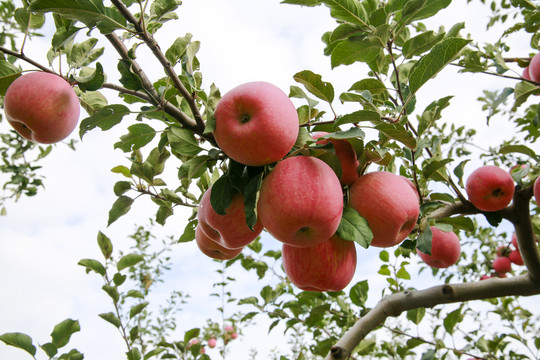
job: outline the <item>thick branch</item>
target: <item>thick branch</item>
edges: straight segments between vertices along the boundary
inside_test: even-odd
[[[180,80],[173,67],[161,50],[156,40],[146,30],[123,3],[119,0],[111,0],[113,4],[127,20],[129,22],[133,25],[138,34],[147,45],[163,67],[166,73],[173,83],[174,87],[179,91],[182,97],[186,100],[189,107],[195,118],[196,126],[194,130],[197,134],[202,135],[204,131],[205,125],[195,100],[191,93],[188,91]]]
[[[526,267],[532,280],[540,283],[540,252],[536,243],[531,219],[529,214],[530,210],[529,206],[533,193],[533,184],[523,189],[518,189],[514,196],[512,205],[508,209],[508,216],[502,215],[514,225],[516,234],[518,241],[518,246]]]
[[[477,282],[457,284],[448,284],[436,286],[424,290],[414,291],[405,291],[387,296],[380,300],[378,304],[363,317],[358,320],[332,348],[325,360],[343,360],[348,359],[354,349],[369,333],[382,324],[390,316],[395,317],[406,311],[418,308],[428,308],[443,304],[486,299],[508,296],[530,296],[540,294],[540,283],[534,281],[527,275],[509,278],[493,278]]]

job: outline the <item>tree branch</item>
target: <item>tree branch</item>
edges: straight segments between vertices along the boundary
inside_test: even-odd
[[[4,53],[22,60],[34,66],[43,71],[56,74],[55,72],[48,68],[33,60],[22,53],[19,53],[8,49],[4,47],[0,46],[0,52]]]
[[[161,50],[156,40],[146,30],[123,3],[119,0],[111,0],[112,3],[120,12],[134,27],[137,33],[147,45],[158,60],[173,83],[174,87],[179,91],[181,95],[186,101],[195,119],[196,125],[193,131],[202,136],[205,128],[206,127],[195,100],[191,93],[188,91],[180,80],[173,67]]]
[[[406,311],[418,308],[429,308],[441,304],[487,299],[498,297],[517,295],[522,296],[540,295],[540,283],[536,282],[527,275],[505,278],[494,278],[470,283],[438,285],[424,290],[406,291],[389,295],[381,299],[378,304],[363,317],[358,320],[332,348],[325,360],[343,360],[348,359],[355,347],[373,330],[382,324],[389,316],[396,317]]]

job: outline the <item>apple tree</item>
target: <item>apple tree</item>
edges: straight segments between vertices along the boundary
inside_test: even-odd
[[[256,81],[226,91],[215,84],[204,86],[196,36],[187,33],[168,45],[159,43],[159,34],[176,21],[182,1],[174,0],[5,0],[0,3],[3,31],[0,37],[0,93],[6,121],[19,120],[32,130],[36,119],[10,110],[8,88],[29,72],[48,72],[62,77],[70,84],[83,110],[77,132],[83,144],[86,133],[123,129],[112,151],[125,152],[127,161],[112,168],[119,180],[111,186],[117,198],[108,210],[108,226],[120,220],[145,196],[155,205],[152,227],[178,217],[179,209],[190,209],[183,232],[160,243],[146,227],[138,227],[129,251],[118,251],[104,231],[98,230],[97,241],[104,259],[83,259],[78,263],[90,274],[103,278],[103,292],[112,299],[111,312],[98,315],[118,329],[125,343],[127,359],[207,359],[219,340],[221,358],[227,357],[227,345],[257,318],[269,319],[269,332],[281,325],[292,340],[275,354],[276,359],[420,358],[524,359],[540,357],[539,316],[525,301],[540,294],[539,208],[540,190],[538,156],[534,148],[540,128],[540,10],[538,2],[528,0],[502,1],[400,0],[283,0],[283,12],[293,6],[325,7],[336,26],[321,35],[331,71],[351,67],[348,90],[339,94],[326,77],[308,69],[290,75],[293,83],[286,92]],[[230,318],[198,324],[176,339],[174,315],[188,295],[183,290],[173,293],[159,315],[148,312],[149,293],[168,268],[167,251],[195,240],[203,253],[221,263],[218,286],[223,303],[233,303],[240,309]],[[11,199],[35,195],[45,180],[39,176],[39,159],[54,153],[52,145],[35,143],[11,131],[1,134],[3,189],[0,206]],[[473,76],[480,82],[490,76],[512,85],[486,90],[478,100],[488,128],[503,122],[513,125],[513,133],[486,149],[478,149],[476,124],[458,125],[447,110],[456,96],[448,92],[437,98],[424,89],[456,87],[460,76]],[[497,40],[487,44],[469,36],[462,21],[447,28],[432,25],[446,11],[475,3],[489,7],[488,31],[504,29]],[[75,349],[60,355],[73,333],[80,330],[79,322],[68,319],[55,326],[51,342],[39,346],[49,358],[82,359],[84,354]],[[226,290],[232,269],[255,274],[258,280],[252,294],[237,300]],[[54,28],[45,64],[28,56],[24,51],[50,22]],[[364,253],[378,259],[378,278],[350,283]],[[30,336],[13,332],[0,335],[0,341],[37,356]],[[526,48],[513,49],[512,38],[526,39]],[[453,72],[456,84],[440,81],[442,73]],[[155,79],[150,75],[157,67],[163,72]],[[104,57],[117,57],[113,67]],[[425,288],[426,278],[437,285]],[[141,60],[143,51],[151,55]]]

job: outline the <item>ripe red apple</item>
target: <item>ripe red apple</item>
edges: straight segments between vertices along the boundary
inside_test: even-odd
[[[520,251],[516,249],[517,250],[512,250],[508,256],[511,262],[517,265],[524,265],[524,262],[521,255]]]
[[[351,185],[358,177],[358,170],[359,162],[357,158],[356,153],[352,145],[346,140],[336,140],[334,139],[330,140],[324,139],[316,142],[319,144],[326,144],[330,141],[334,147],[335,153],[339,160],[342,172],[340,179],[340,183],[343,185]],[[314,140],[329,133],[325,132],[314,132],[312,136]]]
[[[322,292],[323,291],[330,291],[335,292],[344,289],[351,281],[355,273],[357,261],[356,250],[354,242],[343,240],[335,234],[328,240],[308,248],[300,248],[284,244],[282,251],[282,255],[284,270],[291,282],[301,290]]]
[[[537,177],[535,181],[533,187],[533,194],[536,201],[539,206],[540,206],[540,180],[539,182],[540,177]]]
[[[233,332],[231,335],[232,340],[233,339],[236,339],[237,338],[239,334],[237,332]]]
[[[227,332],[232,332],[234,331],[234,327],[231,325],[225,325],[224,327],[224,331]]]
[[[481,276],[480,280],[486,280],[492,277],[489,275],[484,275],[482,276]]]
[[[517,249],[519,248],[518,245],[517,240],[517,236],[515,232],[514,232],[512,236],[511,241],[512,245]]]
[[[529,66],[528,66],[524,68],[522,74],[522,78],[526,79],[527,80],[531,80],[530,74],[529,71]]]
[[[196,243],[200,250],[206,255],[214,259],[221,260],[229,260],[234,258],[240,254],[243,248],[237,249],[228,249],[222,246],[211,239],[203,232],[199,226],[197,226],[195,232],[195,237]]]
[[[273,171],[263,179],[258,202],[258,215],[262,224],[273,237],[282,242],[293,246],[306,247],[328,240],[335,232],[339,225],[343,210],[343,194],[340,182],[335,173],[330,166],[318,158],[307,156],[294,156],[278,162]]]
[[[493,165],[487,165],[478,168],[471,173],[467,179],[466,184],[466,190],[470,202],[478,209],[484,211],[497,211],[502,209],[509,205],[514,194],[514,183],[513,179],[509,173],[498,167]]]
[[[398,244],[408,236],[416,224],[419,213],[418,195],[406,181],[399,175],[384,171],[377,171],[360,176],[352,185],[349,192],[349,205],[365,218],[374,236],[371,245],[377,247],[390,247]]]
[[[211,338],[206,342],[208,343],[208,347],[211,348],[215,348],[217,344],[217,340],[215,338]]]
[[[225,154],[239,163],[251,166],[260,166],[278,161],[284,157],[291,149],[295,143],[299,132],[299,121],[296,108],[285,92],[272,84],[260,81],[242,84],[226,93],[218,103],[215,110],[215,125],[214,136],[216,141]]]
[[[8,87],[4,100],[4,109],[7,120],[20,135],[29,140],[40,143],[49,144],[58,142],[68,137],[77,125],[80,113],[80,105],[76,94],[68,82],[58,75],[46,72],[32,72],[19,77]]]
[[[531,80],[536,82],[540,82],[540,53],[537,53],[532,59],[528,66],[530,78]]]
[[[431,255],[425,254],[418,250],[417,252],[420,258],[428,265],[435,268],[447,268],[456,263],[460,257],[461,249],[460,241],[457,235],[453,231],[445,232],[434,226],[430,227],[433,235],[432,240]]]
[[[211,187],[203,195],[200,202],[198,210],[198,225],[205,234],[215,242],[228,249],[240,249],[250,243],[258,237],[264,228],[258,219],[253,231],[249,228],[246,222],[245,215],[244,196],[238,193],[233,198],[231,203],[227,209],[225,215],[221,215],[215,212],[210,203]]]
[[[511,271],[511,264],[512,264],[509,258],[507,257],[496,257],[492,264],[492,267],[499,277]]]

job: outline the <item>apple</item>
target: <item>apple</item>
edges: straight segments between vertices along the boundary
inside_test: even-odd
[[[377,247],[390,247],[398,244],[410,234],[416,224],[420,212],[417,192],[399,175],[384,171],[377,171],[362,175],[352,185],[349,192],[349,205],[365,218],[374,236],[371,245]]]
[[[536,82],[540,82],[540,53],[537,53],[531,60],[528,67],[529,75],[531,80]]]
[[[205,234],[199,226],[197,226],[195,232],[195,237],[196,243],[199,249],[206,255],[214,259],[221,260],[229,260],[234,258],[240,254],[243,248],[237,249],[228,249],[222,246],[211,239]]]
[[[520,251],[516,249],[517,250],[512,250],[508,256],[511,262],[517,265],[524,265],[524,262],[521,255]]]
[[[529,66],[528,66],[524,68],[522,74],[522,78],[527,80],[531,80],[530,74],[529,71]]]
[[[480,280],[486,280],[492,277],[489,275],[484,275],[482,276],[481,276]]]
[[[356,269],[357,259],[356,250],[354,242],[343,240],[336,234],[325,241],[308,248],[298,248],[287,244],[283,244],[282,253],[283,265],[285,272],[292,283],[301,290],[322,292],[327,291],[337,292],[343,289],[349,284],[353,277]]]
[[[68,137],[77,125],[80,113],[80,106],[77,95],[69,83],[58,75],[46,72],[32,72],[19,77],[8,87],[4,100],[4,108],[6,119],[17,132],[26,139],[39,143],[50,144],[58,142]]]
[[[211,338],[206,342],[208,343],[208,347],[211,348],[215,348],[217,344],[217,340],[215,338]]]
[[[445,232],[435,226],[431,226],[430,228],[433,235],[432,240],[431,255],[425,254],[418,250],[417,252],[420,258],[428,265],[435,268],[447,268],[455,264],[459,259],[461,252],[461,247],[459,238],[453,231]]]
[[[540,204],[540,180],[539,182],[540,177],[537,177],[535,181],[533,187],[533,193],[535,200],[539,206]]]
[[[274,85],[266,82],[259,81],[246,83],[238,86],[226,93],[218,103],[215,110],[215,129],[213,133],[216,141],[225,154],[237,162],[250,166],[260,166],[276,162],[284,157],[292,148],[296,141],[299,130],[299,123],[298,114],[294,105],[287,95],[281,89]]]
[[[340,182],[343,186],[352,184],[358,177],[358,170],[359,162],[357,158],[356,153],[352,145],[346,140],[328,139],[317,141],[317,144],[326,144],[331,141],[336,155],[340,162],[342,173],[340,178]],[[312,132],[312,138],[315,139],[328,134],[327,132]]]
[[[224,327],[224,331],[227,332],[232,332],[234,331],[234,327],[231,325],[225,325]]]
[[[228,249],[240,249],[250,243],[258,237],[264,228],[258,219],[253,230],[248,227],[245,216],[244,196],[238,193],[233,198],[231,203],[227,209],[225,215],[221,215],[215,212],[211,205],[210,200],[211,192],[212,188],[209,188],[203,195],[200,202],[197,215],[198,219],[198,225],[207,236],[215,242]]]
[[[496,257],[492,264],[492,266],[494,270],[497,274],[500,277],[510,271],[511,271],[511,265],[512,263],[508,257]]]
[[[467,179],[466,184],[466,191],[470,202],[479,210],[491,212],[500,210],[508,206],[512,199],[514,194],[514,182],[512,176],[506,171],[494,165],[485,165],[474,170]]]
[[[335,232],[339,225],[343,211],[343,194],[340,182],[332,168],[323,161],[315,157],[307,156],[294,156],[278,162],[274,169],[263,180],[261,186],[257,209],[260,220],[266,230],[276,239],[291,246],[306,247],[328,240]]]
[[[233,332],[231,335],[232,340],[233,339],[236,339],[237,338],[239,334],[237,332]]]

